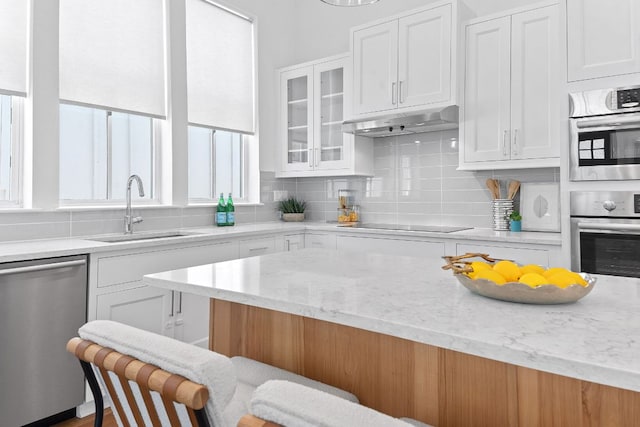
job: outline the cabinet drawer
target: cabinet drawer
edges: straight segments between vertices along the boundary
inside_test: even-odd
[[[227,242],[218,244],[175,249],[159,250],[149,252],[98,258],[97,266],[97,287],[103,287],[141,280],[143,275],[225,260],[234,259],[236,254],[233,243]]]
[[[311,233],[305,235],[304,248],[309,248],[336,249],[336,235],[332,234],[315,234]]]
[[[494,258],[506,259],[511,260],[519,264],[536,264],[545,267],[549,267],[549,251],[542,249],[519,248],[499,246],[463,244],[457,244],[456,253],[459,255],[467,253],[485,253]]]
[[[443,256],[445,251],[443,242],[435,242],[378,238],[343,236],[338,236],[337,246],[339,250],[347,250],[362,251],[385,254],[396,255],[421,257],[426,259],[436,257],[438,258]]]
[[[263,238],[241,241],[239,243],[239,257],[242,258],[261,255],[272,253],[276,252],[276,244],[275,237],[267,237]]]

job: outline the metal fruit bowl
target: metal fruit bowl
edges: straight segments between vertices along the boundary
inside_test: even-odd
[[[461,284],[471,291],[483,296],[504,301],[532,304],[562,304],[575,302],[589,293],[590,293],[597,279],[585,273],[579,273],[587,282],[587,286],[576,284],[563,288],[551,284],[534,287],[518,282],[509,282],[503,285],[498,285],[489,280],[483,279],[472,279],[463,273],[454,273],[454,277],[456,277]]]
[[[460,283],[472,292],[487,297],[499,300],[511,302],[533,304],[563,304],[575,302],[590,293],[597,279],[585,273],[578,273],[587,283],[586,287],[576,283],[564,288],[551,284],[532,287],[519,282],[509,282],[503,285],[498,285],[492,281],[484,279],[472,279],[464,273],[471,271],[470,262],[461,260],[471,258],[480,258],[491,263],[498,261],[485,254],[478,254],[474,253],[457,256],[448,256],[442,257],[448,262],[442,269],[451,269]]]

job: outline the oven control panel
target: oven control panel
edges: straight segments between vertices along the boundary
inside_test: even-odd
[[[607,192],[571,192],[570,197],[570,208],[571,216],[584,217],[617,217],[640,218],[640,193],[621,191],[611,191]]]
[[[623,89],[619,89],[615,91],[616,95],[615,99],[616,103],[612,106],[614,110],[615,109],[633,108],[640,106],[640,89],[636,87],[635,88]]]

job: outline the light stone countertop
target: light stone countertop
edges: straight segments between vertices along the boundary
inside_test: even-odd
[[[576,303],[563,305],[526,305],[493,300],[472,293],[456,281],[451,272],[441,270],[442,260],[313,249],[299,250],[199,266],[145,276],[144,282],[150,285],[294,314],[351,326],[543,371],[640,392],[640,280],[600,276],[592,292]]]
[[[306,222],[298,223],[269,222],[228,227],[218,227],[214,226],[178,229],[190,234],[185,236],[133,241],[128,242],[108,243],[91,240],[92,236],[69,238],[0,242],[0,263],[43,258],[143,248],[152,248],[156,246],[172,244],[189,244],[199,242],[206,242],[231,238],[249,238],[278,233],[302,233],[306,231],[326,232],[358,235],[397,236],[425,239],[452,239],[550,245],[561,246],[560,233],[523,232],[519,233],[499,232],[488,229],[473,229],[450,233],[441,233],[391,230],[376,230],[339,227],[335,224]],[[149,232],[136,232],[135,235],[143,235]]]

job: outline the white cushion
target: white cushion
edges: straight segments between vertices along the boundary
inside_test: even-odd
[[[259,418],[289,427],[390,427],[411,427],[411,425],[403,421],[358,404],[321,391],[287,381],[275,380],[267,382],[256,388],[251,401],[251,413]]]
[[[256,388],[268,381],[273,380],[283,380],[298,384],[302,384],[313,389],[320,390],[324,392],[352,402],[358,403],[358,398],[353,394],[343,390],[305,377],[282,369],[247,358],[237,356],[237,357],[230,358],[235,368],[237,380],[237,386],[235,394],[225,410],[224,415],[228,426],[235,426],[241,417],[249,413],[250,407],[250,400]]]

